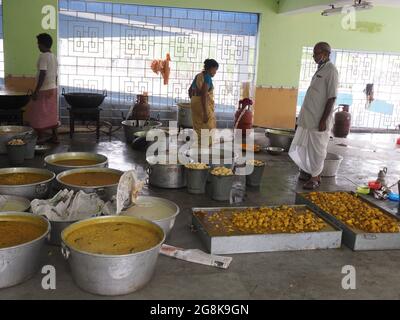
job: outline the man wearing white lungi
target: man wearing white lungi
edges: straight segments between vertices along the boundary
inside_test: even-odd
[[[336,101],[338,85],[338,71],[330,59],[331,48],[329,43],[321,42],[315,45],[313,55],[314,60],[318,64],[318,68],[312,79],[309,89],[308,89],[299,115],[296,133],[289,151],[289,155],[300,169],[300,174],[299,179],[307,181],[304,185],[305,189],[313,190],[320,186],[320,174],[322,173],[332,126],[332,121],[333,107]]]

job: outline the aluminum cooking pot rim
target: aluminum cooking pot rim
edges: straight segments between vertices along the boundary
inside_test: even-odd
[[[76,173],[97,172],[108,172],[121,173],[121,177],[124,172],[120,170],[111,168],[102,168],[96,167],[94,168],[80,168],[68,170],[59,173],[56,177],[57,182],[58,182],[66,186],[72,187],[76,188],[76,187],[84,189],[93,189],[104,188],[118,185],[119,183],[109,185],[93,186],[88,186],[72,185],[60,180],[62,177]]]
[[[295,135],[295,131],[293,130],[287,130],[275,129],[269,128],[265,130],[266,135],[267,133],[272,134],[285,136],[292,137]]]
[[[166,234],[162,228],[154,222],[146,219],[140,219],[135,217],[127,216],[102,216],[100,217],[93,217],[77,221],[66,228],[61,232],[61,241],[62,245],[61,248],[65,247],[69,250],[73,249],[72,250],[81,254],[92,256],[109,259],[116,259],[133,256],[145,253],[153,250],[164,243],[166,238]],[[102,220],[111,219],[114,218],[126,218],[134,220],[138,220],[142,221],[143,220],[149,223],[157,228],[161,233],[163,235],[162,240],[152,247],[146,250],[138,252],[121,255],[107,255],[92,253],[84,251],[79,250],[67,244],[64,238],[65,233],[67,229],[71,228],[75,225],[86,221],[93,220]]]
[[[23,243],[18,245],[4,248],[0,248],[0,252],[11,249],[16,249],[27,245],[42,239],[44,238],[48,238],[49,235],[51,230],[51,226],[50,222],[45,216],[33,214],[34,213],[20,212],[15,212],[9,211],[11,212],[4,212],[0,213],[0,216],[27,216],[41,219],[46,222],[47,226],[47,228],[45,232],[39,237],[28,242]]]
[[[149,198],[153,198],[161,200],[169,203],[172,205],[176,208],[176,212],[172,215],[166,218],[154,220],[146,219],[148,218],[144,218],[142,219],[147,220],[153,222],[161,222],[169,220],[177,217],[180,212],[180,208],[177,204],[172,201],[161,197],[149,196],[141,196],[138,198],[142,197]]]
[[[56,153],[48,155],[44,158],[45,165],[46,164],[50,164],[54,166],[59,166],[71,168],[71,169],[76,168],[93,168],[97,167],[102,164],[108,163],[108,157],[102,154],[85,152],[63,152],[61,153]],[[63,165],[59,165],[53,162],[51,162],[50,158],[51,158],[58,155],[62,155],[71,154],[71,153],[78,154],[90,154],[98,157],[102,157],[103,159],[103,161],[96,164],[91,165],[79,166]]]
[[[36,183],[20,185],[4,185],[0,184],[0,186],[4,187],[16,188],[32,186],[40,184],[45,184],[51,182],[56,176],[57,175],[53,172],[49,170],[40,168],[22,167],[12,167],[10,168],[1,168],[0,171],[0,175],[1,175],[3,170],[4,171],[11,169],[18,169],[18,171],[5,173],[3,174],[13,173],[17,173],[21,172],[24,173],[24,171],[22,170],[29,169],[29,170],[33,169],[44,172],[49,173],[51,177],[47,180],[44,180]]]

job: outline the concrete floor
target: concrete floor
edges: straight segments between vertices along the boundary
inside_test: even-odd
[[[159,258],[154,276],[149,284],[141,290],[126,296],[115,297],[115,299],[400,299],[400,279],[397,275],[400,262],[400,251],[353,252],[342,245],[341,249],[233,255],[233,260],[228,271],[182,261],[163,256]],[[321,190],[354,190],[354,186],[342,177],[346,176],[359,184],[375,178],[380,168],[388,166],[388,182],[393,183],[400,178],[400,150],[395,147],[396,135],[351,134],[347,140],[336,139],[330,143],[329,150],[342,154],[344,158],[339,175],[335,178],[323,180]],[[260,190],[248,190],[245,202],[241,204],[249,206],[291,204],[295,202],[295,191],[301,190],[301,185],[297,181],[298,170],[286,155],[276,156],[260,153],[256,157],[268,161]],[[48,256],[43,263],[55,266],[57,274],[57,289],[48,291],[41,288],[42,274],[38,273],[32,279],[18,286],[0,290],[0,299],[105,299],[80,290],[73,282],[67,263],[63,260],[58,247],[47,246]],[[62,143],[50,152],[77,151],[89,151],[102,153],[109,157],[110,167],[125,170],[136,168],[141,178],[146,177],[143,168],[145,161],[145,154],[133,150],[120,139],[121,130],[110,142],[106,136],[102,136],[101,141],[97,145],[93,134],[77,134],[72,142],[67,136],[62,136]],[[226,204],[210,200],[206,195],[190,196],[184,190],[165,190],[146,186],[142,193],[163,197],[176,202],[181,210],[171,234],[166,243],[185,248],[198,248],[205,251],[205,247],[196,234],[190,231],[190,220],[191,208],[197,206],[222,206]],[[344,265],[353,265],[356,269],[356,281],[357,289],[346,291],[340,286],[343,276],[341,272]],[[28,166],[42,167],[43,154],[28,162]],[[393,212],[397,214],[397,205],[387,202],[378,202]],[[256,142],[266,145],[266,138],[259,134]],[[0,167],[8,166],[3,155],[0,159]],[[346,143],[346,147],[336,145]]]

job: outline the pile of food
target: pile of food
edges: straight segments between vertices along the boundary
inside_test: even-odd
[[[341,221],[351,227],[364,231],[374,233],[396,233],[400,232],[400,224],[395,218],[391,217],[380,210],[371,206],[356,196],[349,193],[343,192],[325,193],[327,192],[313,192],[304,196],[312,202],[328,213],[334,216]]]
[[[1,174],[0,177],[0,185],[25,185],[34,184],[45,181],[51,178],[51,176],[43,174],[23,172],[18,172],[20,173],[15,173]]]
[[[260,160],[248,160],[246,163],[251,166],[257,166],[255,167],[264,166],[265,164],[265,162]]]
[[[9,141],[8,144],[8,145],[13,146],[20,146],[25,145],[25,142],[21,139],[13,139]]]
[[[212,175],[219,176],[228,176],[233,175],[233,170],[225,167],[215,167],[211,172]]]
[[[185,168],[189,169],[198,170],[204,170],[209,169],[209,166],[207,164],[203,163],[190,163],[185,165]]]
[[[231,212],[223,210],[209,215],[200,212],[201,218],[209,225],[213,225],[217,231],[219,230],[223,233],[235,233],[256,234],[279,233],[299,233],[320,231],[328,226],[324,221],[309,210],[298,210],[292,207],[282,206],[283,207],[271,208],[266,207],[255,209],[247,209],[240,211]]]

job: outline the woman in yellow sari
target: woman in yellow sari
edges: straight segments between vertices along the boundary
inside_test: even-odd
[[[215,114],[214,93],[213,95],[214,88],[212,79],[215,75],[219,67],[218,62],[213,59],[206,59],[204,62],[204,70],[195,77],[189,90],[189,94],[191,101],[191,105],[193,128],[197,134],[198,142],[201,142],[201,129],[211,130],[216,128],[216,119]]]

